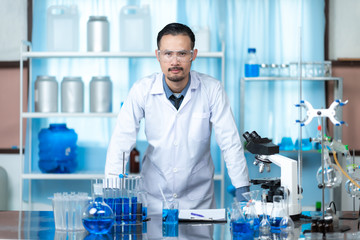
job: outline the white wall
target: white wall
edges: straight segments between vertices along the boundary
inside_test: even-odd
[[[0,210],[19,210],[20,206],[19,196],[20,194],[20,158],[19,154],[0,154],[0,167],[4,171],[1,171],[0,176]]]

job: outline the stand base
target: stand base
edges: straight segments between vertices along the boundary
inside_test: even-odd
[[[342,213],[341,213],[339,217],[339,219],[355,220],[359,218],[359,212],[355,211],[350,212]]]

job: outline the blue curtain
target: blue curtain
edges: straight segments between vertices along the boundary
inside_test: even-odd
[[[240,80],[244,75],[244,65],[248,47],[256,47],[258,63],[282,63],[297,62],[299,58],[299,40],[301,31],[301,51],[302,61],[324,61],[324,43],[325,21],[323,0],[217,0],[126,0],[108,0],[104,1],[94,0],[33,0],[33,37],[32,42],[34,51],[46,51],[46,12],[49,7],[55,5],[76,5],[79,13],[79,51],[86,51],[86,23],[90,15],[107,15],[110,23],[110,51],[119,51],[119,17],[120,9],[127,5],[149,5],[151,19],[151,44],[155,50],[157,33],[169,22],[181,22],[195,29],[208,29],[210,36],[210,51],[220,51],[223,42],[225,45],[225,85],[238,126],[243,122],[245,131],[256,130],[259,134],[273,139],[278,144],[285,135],[295,140],[298,136],[298,126],[294,123],[298,116],[298,110],[294,106],[299,100],[299,84],[295,82],[250,82],[246,84],[244,116],[240,116]],[[95,75],[109,75],[113,81],[113,111],[117,112],[129,89],[134,81],[155,71],[161,71],[157,61],[153,59],[45,59],[33,61],[33,81],[40,75],[55,75],[60,85],[64,76],[81,76],[85,86],[85,112],[89,111],[89,97],[88,90],[91,77]],[[80,165],[80,170],[84,170],[86,165],[95,170],[104,168],[106,150],[114,124],[114,119],[51,119],[33,120],[33,133],[37,132],[52,122],[64,121],[78,132],[80,152],[85,160]],[[324,82],[303,82],[303,98],[312,103],[315,108],[325,107]],[[193,64],[193,68],[221,79],[221,68],[218,60],[198,58]],[[316,136],[316,122],[304,128],[304,137]],[[219,148],[215,148],[212,153],[216,166],[221,161]],[[89,147],[101,149],[100,155],[89,149]],[[37,134],[32,135],[33,146],[36,146]],[[139,141],[145,141],[145,136],[140,132]],[[33,159],[37,159],[36,151],[33,151]],[[38,169],[35,162],[32,169]]]

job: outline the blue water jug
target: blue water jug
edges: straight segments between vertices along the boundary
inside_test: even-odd
[[[44,173],[70,173],[74,172],[77,166],[76,158],[77,156],[77,135],[73,129],[68,129],[65,124],[50,124],[50,127],[46,129],[41,129],[38,135],[39,141],[39,166],[40,170]]]

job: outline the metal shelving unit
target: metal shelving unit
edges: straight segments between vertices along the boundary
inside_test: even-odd
[[[23,61],[29,60],[29,86],[28,99],[32,99],[33,94],[30,87],[33,82],[32,75],[32,59],[37,58],[128,58],[155,58],[155,54],[152,52],[33,52],[32,47],[30,42],[24,41],[21,46],[20,67],[20,140],[19,149],[21,162],[20,189],[20,209],[23,210],[23,196],[24,180],[28,180],[29,192],[29,205],[32,206],[31,199],[31,182],[34,180],[91,180],[89,179],[104,177],[104,174],[99,172],[80,172],[69,174],[44,174],[40,172],[33,172],[31,168],[32,164],[31,154],[32,148],[31,141],[32,129],[31,131],[32,119],[47,118],[81,118],[85,117],[96,118],[116,118],[118,113],[63,113],[59,112],[55,113],[46,113],[34,112],[31,103],[27,112],[24,111],[23,100],[24,100],[23,83],[24,66]],[[218,52],[207,52],[199,53],[197,57],[202,58],[214,58],[221,59],[221,80],[224,86],[225,84],[225,45],[222,43],[222,50]],[[23,133],[24,125],[22,121],[26,119],[29,123],[29,137],[30,141],[29,148],[25,150],[29,152],[29,160],[28,158],[29,171],[26,173],[24,168],[25,164],[23,141],[24,137]],[[225,181],[224,176],[224,162],[221,158],[220,169],[220,173],[214,175],[214,180],[220,181],[221,187],[221,206],[224,206]]]

